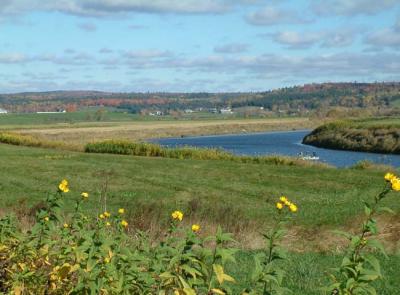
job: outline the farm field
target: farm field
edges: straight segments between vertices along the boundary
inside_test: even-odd
[[[152,138],[205,135],[256,132],[275,130],[309,129],[316,126],[316,122],[307,118],[294,117],[290,118],[269,118],[263,119],[259,118],[253,119],[217,117],[183,119],[175,120],[171,118],[151,118],[121,113],[109,112],[103,121],[97,121],[92,118],[84,119],[89,115],[84,113],[46,114],[28,114],[0,116],[0,131],[6,132],[17,132],[26,135],[30,135],[40,140],[62,142],[82,148],[86,143],[112,139],[120,139],[136,141]],[[32,122],[29,126],[27,122]]]
[[[107,108],[93,107],[94,108],[83,109],[74,112],[58,113],[16,113],[0,114],[0,128],[5,129],[23,126],[25,128],[31,128],[35,126],[46,126],[50,125],[63,126],[68,126],[72,127],[75,125],[79,126],[84,125],[107,125],[118,122],[157,121],[177,121],[220,120],[224,120],[228,119],[235,120],[242,120],[245,118],[235,115],[229,115],[215,114],[206,112],[190,114],[182,114],[176,117],[170,115],[158,116],[154,116],[134,114],[111,108]]]

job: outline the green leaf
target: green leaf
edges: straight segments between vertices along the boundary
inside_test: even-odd
[[[393,211],[393,210],[388,207],[380,207],[376,210],[379,212],[384,212],[392,214],[396,213]]]
[[[384,248],[384,247],[380,241],[376,240],[367,240],[367,244],[365,244],[372,248],[374,248],[380,251],[380,253],[384,255],[387,259],[388,257]]]
[[[364,203],[364,211],[367,216],[370,216],[372,212],[372,209],[369,203],[365,202]]]
[[[230,276],[229,275],[224,273],[224,270],[222,266],[217,264],[213,264],[214,273],[216,274],[218,282],[221,284],[225,281],[234,282],[235,282],[234,278]]]

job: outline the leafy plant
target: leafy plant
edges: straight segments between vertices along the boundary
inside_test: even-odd
[[[346,254],[342,261],[341,266],[335,269],[335,274],[331,276],[333,283],[326,289],[333,294],[347,295],[360,294],[377,294],[377,292],[371,283],[383,277],[381,271],[380,263],[375,253],[378,252],[386,256],[386,254],[383,246],[378,240],[373,237],[378,234],[377,222],[375,218],[376,213],[384,211],[391,212],[389,208],[380,206],[382,200],[392,191],[400,191],[400,179],[388,172],[385,176],[386,182],[384,188],[376,195],[372,204],[366,202],[364,207],[365,217],[360,233],[356,234],[351,233],[336,231],[345,237],[349,240],[349,246]]]

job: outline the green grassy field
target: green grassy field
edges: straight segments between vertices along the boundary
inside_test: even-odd
[[[235,226],[244,228],[267,223],[277,197],[283,194],[288,196],[298,203],[301,209],[296,218],[296,226],[306,227],[310,230],[323,229],[335,226],[350,226],[351,219],[362,213],[362,200],[370,200],[382,187],[382,172],[378,171],[308,167],[281,166],[258,164],[245,164],[226,161],[184,160],[99,154],[89,154],[4,145],[0,145],[0,159],[7,172],[0,175],[0,204],[6,208],[15,207],[21,199],[31,206],[44,199],[47,192],[51,191],[62,178],[69,179],[73,192],[88,191],[94,194],[89,205],[96,207],[97,195],[106,178],[105,172],[110,172],[108,190],[110,207],[126,206],[132,211],[136,211],[139,204],[154,212],[157,220],[164,212],[178,207],[185,211],[191,210],[195,219],[204,219],[211,223],[219,222],[235,230]],[[390,206],[399,214],[400,202],[389,202]]]
[[[65,195],[65,203],[69,209],[81,191],[88,191],[91,195],[85,208],[93,214],[100,212],[99,195],[107,181],[107,206],[112,210],[124,206],[128,213],[127,217],[132,227],[148,230],[156,237],[162,234],[172,210],[179,209],[185,212],[185,222],[201,224],[206,234],[215,230],[217,224],[221,224],[226,231],[233,232],[243,251],[237,255],[241,268],[232,267],[230,271],[242,283],[235,287],[238,293],[248,282],[253,263],[249,250],[261,247],[262,243],[259,232],[268,225],[274,210],[275,199],[282,194],[286,195],[299,205],[299,212],[288,226],[289,234],[284,243],[291,251],[289,258],[283,266],[288,272],[285,285],[293,290],[294,294],[322,294],[318,289],[328,280],[324,272],[338,265],[341,259],[340,251],[345,247],[344,241],[333,234],[331,230],[341,228],[354,231],[358,230],[363,209],[362,200],[371,200],[383,185],[382,171],[247,164],[226,161],[184,160],[99,154],[92,154],[15,146],[0,144],[0,157],[2,168],[0,176],[0,216],[13,210],[23,223],[29,223],[33,213],[31,208],[41,203],[49,192],[54,191],[60,179],[66,178],[70,181],[71,192]],[[386,202],[396,213],[387,218],[379,218],[383,239],[391,255],[389,259],[382,259],[385,279],[376,284],[381,294],[395,294],[399,281],[400,260],[398,239],[400,204],[393,192]]]
[[[104,154],[90,154],[65,150],[46,149],[0,144],[1,171],[0,176],[0,216],[12,212],[16,214],[22,226],[28,228],[33,220],[36,208],[40,208],[48,193],[54,191],[61,179],[69,179],[71,192],[65,195],[66,212],[67,219],[76,198],[83,191],[89,191],[90,197],[84,208],[94,215],[101,213],[100,195],[107,195],[107,208],[112,211],[122,207],[126,208],[130,228],[148,231],[153,239],[157,239],[162,236],[168,223],[170,211],[178,209],[185,213],[184,225],[189,226],[194,223],[202,224],[202,235],[214,233],[218,224],[233,234],[241,251],[236,256],[240,267],[229,265],[228,270],[240,283],[232,286],[237,294],[248,285],[254,264],[252,254],[264,245],[260,232],[269,226],[275,211],[275,202],[279,196],[286,195],[299,206],[299,211],[288,225],[288,233],[282,243],[289,251],[289,259],[283,262],[282,266],[287,272],[284,285],[292,290],[294,294],[324,294],[318,289],[328,282],[327,272],[340,264],[346,241],[331,232],[335,229],[342,229],[356,233],[360,228],[363,212],[363,200],[371,201],[382,188],[384,171],[351,169],[242,163],[222,160],[189,160]],[[118,138],[128,134],[136,138],[168,132],[189,133],[207,128],[214,131],[242,129],[245,123],[268,129],[283,124],[288,127],[308,123],[295,118],[256,120],[220,120],[223,124],[205,120],[191,122],[146,120],[128,114],[114,113],[104,121],[97,122],[81,113],[46,115],[42,118],[35,115],[12,115],[8,118],[0,116],[0,128],[32,130],[34,135],[48,132],[48,138],[61,140],[78,138],[83,142],[87,142],[90,136],[113,134]],[[400,221],[400,203],[394,192],[384,203],[394,210],[394,214],[378,216],[380,230],[379,239],[383,241],[390,255],[388,260],[381,257],[384,279],[374,284],[381,294],[396,294],[400,281],[400,245],[399,241]],[[380,124],[397,124],[397,119],[381,119]],[[375,125],[376,120],[358,120],[358,124]]]
[[[379,118],[370,118],[354,120],[355,121],[348,123],[358,128],[381,127],[379,126],[388,127],[400,127],[400,117],[383,117]]]
[[[65,113],[43,113],[39,114],[35,113],[25,113],[15,114],[17,113],[0,114],[0,129],[25,128],[32,128],[40,126],[44,127],[50,125],[59,126],[68,125],[89,126],[104,125],[114,125],[119,122],[136,122],[183,121],[214,120],[246,120],[243,116],[235,115],[216,114],[207,112],[189,113],[190,114],[183,113],[178,116],[167,115],[163,116],[154,116],[134,114],[111,108],[87,108],[75,112]],[[100,110],[101,114],[96,113]]]
[[[295,295],[311,295],[328,294],[321,291],[321,287],[329,283],[328,274],[330,269],[340,264],[342,257],[339,255],[329,255],[318,253],[305,252],[301,253],[289,253],[288,260],[282,263],[282,267],[287,271],[285,282],[285,286],[291,290]],[[384,275],[384,279],[373,284],[378,291],[378,295],[394,295],[398,294],[398,289],[400,282],[400,256],[396,255],[392,255],[387,259],[380,257],[381,264]],[[232,274],[245,284],[235,287],[237,294],[243,289],[245,285],[251,283],[251,275],[254,265],[253,261],[251,257],[252,252],[240,252],[237,256],[237,261],[240,266],[240,270],[232,265],[230,270]]]

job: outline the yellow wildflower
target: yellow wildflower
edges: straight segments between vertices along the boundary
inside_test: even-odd
[[[199,231],[200,229],[200,225],[196,224],[193,224],[191,228],[194,233],[195,231],[195,233]]]
[[[389,181],[393,181],[391,180],[397,177],[393,174],[391,173],[390,173],[386,173],[384,177],[385,180],[391,182]]]
[[[280,210],[283,208],[283,204],[279,202],[276,203],[276,207],[279,211]]]
[[[110,222],[106,222],[106,226],[111,226],[111,223]]]
[[[106,211],[103,213],[106,218],[110,217],[111,214],[108,212]]]
[[[174,211],[171,215],[174,220],[177,220],[182,221],[183,219],[183,214],[182,212],[177,210],[178,211]]]
[[[122,220],[121,223],[122,226],[126,228],[128,226],[128,222],[126,220]]]
[[[118,211],[119,214],[124,214],[125,213],[125,209],[124,208],[120,208]]]
[[[104,219],[105,217],[105,215],[104,214],[100,214],[99,217],[100,219]]]
[[[49,221],[49,217],[45,217],[44,219],[47,223]]]
[[[398,178],[394,178],[396,179],[392,179],[391,183],[392,187],[393,190],[396,191],[400,191],[400,179]]]
[[[281,202],[284,203],[288,201],[287,197],[283,196],[281,196],[280,199]]]
[[[297,212],[298,209],[296,205],[292,203],[289,207],[290,211],[293,212]]]
[[[109,257],[105,257],[104,259],[104,263],[106,263],[106,264],[110,262],[110,258]]]
[[[87,199],[89,196],[90,195],[86,192],[82,192],[81,195],[81,196],[83,199]]]
[[[64,179],[65,180],[62,180],[58,187],[59,191],[62,192],[66,193],[69,192],[68,181]]]
[[[70,227],[69,226],[67,223],[64,223],[63,227],[66,228]]]

